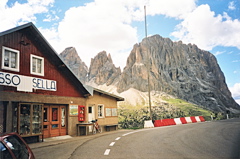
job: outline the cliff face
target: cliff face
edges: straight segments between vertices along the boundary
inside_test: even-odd
[[[147,92],[147,77],[148,63],[149,65],[150,90],[162,91],[193,103],[204,106],[207,108],[218,111],[224,110],[231,107],[239,109],[239,105],[232,99],[231,94],[225,82],[225,78],[219,66],[215,57],[209,52],[201,50],[195,45],[190,44],[186,45],[181,42],[173,42],[167,38],[163,38],[158,35],[156,35],[143,40],[140,44],[136,44],[128,57],[127,64],[122,73],[117,86],[119,92],[122,92],[130,88],[134,88],[144,92]]]
[[[107,56],[106,52],[105,51],[98,53],[92,60],[91,58],[91,62],[88,75],[88,81],[93,81],[94,82],[98,85],[106,84],[108,86],[114,83],[114,80],[118,78],[120,76],[121,72],[120,68],[116,68],[111,58],[110,54]]]
[[[84,78],[84,82],[93,82],[97,85],[114,85],[119,93],[122,93],[131,88],[139,90],[143,92],[147,92],[148,88],[147,78],[149,69],[150,89],[153,90],[167,93],[196,104],[201,105],[209,109],[217,111],[224,111],[229,108],[240,109],[239,105],[234,101],[228,88],[225,82],[225,78],[219,66],[215,57],[209,52],[200,49],[195,45],[188,44],[188,45],[182,43],[181,41],[177,42],[173,42],[167,38],[163,38],[159,35],[155,35],[146,39],[146,37],[140,44],[135,44],[127,60],[127,64],[122,73],[121,72],[120,68],[116,68],[112,61],[110,54],[108,56],[105,51],[101,52],[91,60],[91,64],[86,76],[86,65],[78,58],[74,58],[81,62],[68,61],[74,56],[65,52],[62,56],[70,67],[80,75],[79,78]],[[80,67],[81,63],[85,66]],[[78,55],[75,51],[74,54]]]
[[[79,79],[84,83],[86,82],[87,72],[88,74],[88,68],[85,63],[81,60],[77,53],[76,49],[73,47],[69,47],[67,48],[59,55],[63,60],[72,70]]]

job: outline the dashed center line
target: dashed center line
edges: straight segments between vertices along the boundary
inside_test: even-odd
[[[110,151],[110,149],[106,149],[105,153],[103,154],[105,155],[109,155]]]
[[[112,142],[109,146],[113,146],[115,143],[116,142]]]
[[[144,130],[133,131],[122,135],[123,137],[137,132],[149,130],[151,129],[142,129]],[[104,155],[109,155],[111,149],[106,149],[104,153]],[[114,146],[115,142],[111,142],[109,146]],[[118,137],[115,139],[116,141],[121,139],[121,137]]]

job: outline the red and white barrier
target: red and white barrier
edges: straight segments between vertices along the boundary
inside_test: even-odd
[[[185,117],[187,123],[192,123],[191,117]]]
[[[199,117],[201,121],[201,122],[205,122],[205,120],[203,116],[199,116]]]
[[[154,127],[159,127],[163,126],[176,125],[183,124],[192,123],[201,122],[205,122],[205,120],[203,116],[193,116],[189,117],[184,117],[171,119],[167,119],[155,120],[154,125]]]
[[[178,125],[183,123],[181,121],[180,118],[174,118],[174,120],[177,126]]]
[[[197,122],[201,122],[200,118],[198,117],[200,116],[197,116],[195,117]]]
[[[187,124],[187,122],[185,118],[186,117],[181,117],[180,119],[182,123],[183,124]]]

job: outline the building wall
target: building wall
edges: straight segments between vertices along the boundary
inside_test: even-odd
[[[68,77],[64,76],[64,74],[59,67],[54,65],[53,61],[49,59],[49,57],[48,52],[44,52],[40,48],[41,45],[37,43],[26,35],[18,31],[19,32],[14,32],[0,37],[0,61],[2,65],[2,46],[3,46],[20,51],[20,68],[19,72],[5,70],[0,67],[0,71],[15,74],[33,77],[40,78],[57,81],[57,91],[52,91],[42,90],[38,89],[28,93],[29,94],[40,94],[51,95],[64,96],[79,97],[83,97],[83,95],[76,88],[72,83]],[[40,76],[34,75],[30,73],[30,54],[39,56],[44,58],[44,76]],[[2,86],[0,87],[3,87],[3,91],[12,91],[17,92],[17,91],[16,87]],[[19,43],[22,41],[28,44],[29,45],[25,45]]]
[[[67,124],[68,122],[67,129],[67,134],[72,135],[76,135],[76,124],[78,123],[78,119],[77,116],[73,117],[69,115],[69,105],[86,105],[86,98],[69,97],[55,96],[43,95],[29,94],[25,94],[13,92],[1,92],[0,101],[0,107],[3,108],[7,108],[6,112],[7,112],[4,119],[6,119],[6,131],[9,132],[14,131],[13,126],[13,119],[14,121],[13,114],[13,108],[20,103],[37,103],[45,105],[66,105],[67,107]]]
[[[117,100],[115,98],[99,93],[94,91],[94,95],[93,96],[89,96],[86,102],[86,106],[93,105],[95,106],[95,118],[98,119],[98,123],[101,125],[107,125],[114,124],[118,124],[118,116],[106,116],[106,108],[117,108]],[[104,105],[104,117],[102,118],[98,118],[98,105]],[[87,120],[88,122],[88,119]]]

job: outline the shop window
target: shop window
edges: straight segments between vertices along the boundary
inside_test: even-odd
[[[30,135],[30,127],[31,129],[30,124],[31,126],[30,121],[31,123],[30,118],[30,111],[31,105],[29,104],[21,104],[20,109],[20,135]]]
[[[103,118],[104,116],[104,106],[102,105],[98,105],[98,116],[99,118]]]
[[[2,47],[2,69],[3,69],[19,72],[19,56],[20,52],[17,50],[5,47]]]
[[[31,74],[44,76],[44,58],[34,55],[31,54]]]
[[[19,104],[19,109],[18,122],[19,120],[18,130],[19,134],[25,136],[29,136],[37,134],[42,134],[42,119],[43,121],[42,114],[42,107],[44,107],[40,104],[26,104],[23,103]],[[17,111],[15,108],[14,112],[17,113]]]
[[[33,107],[33,111],[32,116],[33,114],[32,119],[32,134],[37,134],[42,133],[42,105],[34,104]]]

